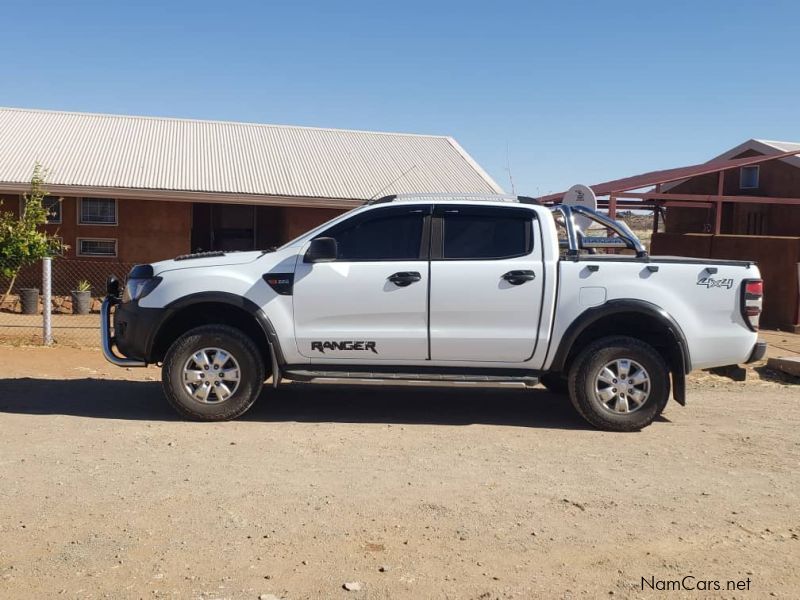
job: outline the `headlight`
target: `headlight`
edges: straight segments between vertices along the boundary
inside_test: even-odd
[[[149,294],[162,281],[161,277],[153,277],[145,279],[135,278],[128,279],[125,288],[122,299],[122,302],[126,302],[140,300]]]

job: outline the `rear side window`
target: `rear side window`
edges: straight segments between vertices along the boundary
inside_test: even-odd
[[[390,260],[419,260],[422,240],[425,209],[407,210],[399,211],[394,210],[376,211],[376,215],[370,215],[365,218],[357,218],[355,222],[347,221],[320,235],[336,238],[338,246],[338,260],[349,261]]]
[[[442,259],[500,259],[528,255],[532,250],[531,214],[512,210],[493,210],[475,211],[454,209],[443,211],[442,234]]]

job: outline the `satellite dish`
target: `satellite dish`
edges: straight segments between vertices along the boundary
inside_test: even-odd
[[[597,210],[597,200],[594,192],[590,187],[580,184],[575,184],[565,194],[562,201],[563,205],[574,206],[581,206],[593,210]],[[574,218],[575,225],[582,231],[587,230],[593,221],[588,216],[577,214]]]

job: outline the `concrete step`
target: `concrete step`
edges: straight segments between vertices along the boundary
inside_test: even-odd
[[[800,377],[800,356],[794,357],[768,358],[767,367],[796,377]]]

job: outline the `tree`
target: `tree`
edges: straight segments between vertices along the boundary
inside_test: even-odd
[[[46,173],[37,162],[32,175],[29,192],[23,195],[21,213],[18,217],[9,211],[0,211],[0,275],[10,280],[8,288],[0,301],[0,307],[4,304],[12,290],[21,269],[26,266],[55,253],[59,247],[59,241],[45,232],[43,227],[46,223],[48,214],[43,201],[48,192],[44,189]]]

